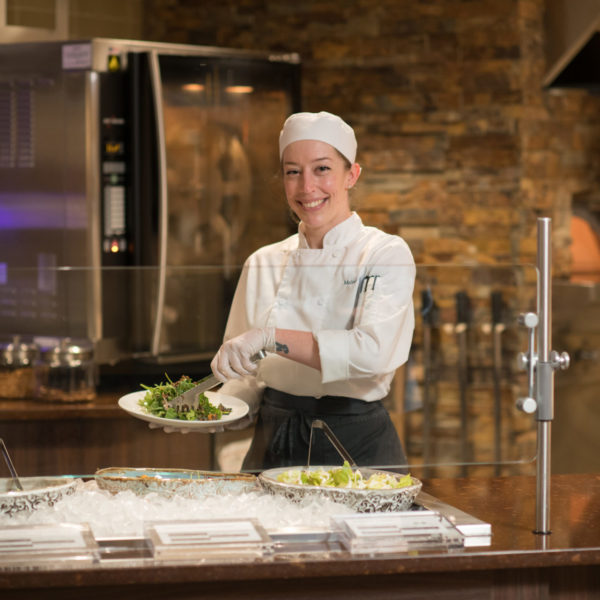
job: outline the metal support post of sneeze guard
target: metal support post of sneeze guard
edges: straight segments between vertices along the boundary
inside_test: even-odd
[[[517,406],[529,414],[537,411],[536,418],[538,425],[537,433],[536,502],[536,523],[534,533],[541,534],[551,534],[550,523],[551,428],[551,424],[554,414],[554,370],[565,369],[569,367],[569,357],[567,353],[558,354],[554,351],[550,351],[551,345],[552,304],[551,299],[551,218],[538,218],[537,258],[538,277],[537,298],[537,314],[527,313],[520,316],[520,323],[529,329],[529,342],[527,354],[519,354],[520,366],[528,371],[529,392],[527,397],[518,399]],[[535,351],[535,327],[537,327],[537,355]]]

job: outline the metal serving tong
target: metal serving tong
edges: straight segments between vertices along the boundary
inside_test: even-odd
[[[214,388],[223,383],[213,375],[210,375],[200,381],[200,383],[194,387],[169,401],[168,402],[168,406],[177,410],[186,410],[197,409],[199,405],[199,398],[201,394]],[[257,362],[266,356],[265,350],[261,350],[251,358],[253,362]]]
[[[5,444],[2,438],[0,438],[0,448],[12,477],[13,482],[19,491],[23,491],[24,489],[20,481],[7,449]]]
[[[319,419],[312,420],[309,441],[309,445],[307,461],[307,469],[310,465],[311,449],[312,448],[313,430],[315,428],[322,429],[328,439],[342,458],[350,464],[350,466],[357,466],[353,459],[325,422]]]

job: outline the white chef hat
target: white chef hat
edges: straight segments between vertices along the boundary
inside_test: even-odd
[[[355,163],[357,143],[353,129],[339,117],[330,113],[322,111],[317,113],[302,112],[293,114],[286,120],[280,133],[279,142],[280,160],[286,147],[293,142],[303,140],[318,140],[329,144],[338,150],[351,163]]]

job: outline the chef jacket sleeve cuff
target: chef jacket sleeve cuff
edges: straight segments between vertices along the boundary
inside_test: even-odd
[[[321,366],[322,379],[322,383],[327,383],[335,381],[343,381],[349,379],[349,342],[348,338],[349,332],[345,330],[324,330],[315,334],[318,343]]]

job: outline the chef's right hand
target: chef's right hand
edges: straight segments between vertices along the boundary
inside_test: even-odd
[[[219,380],[224,382],[231,379],[235,379],[256,373],[257,365],[253,358],[261,350],[273,351],[275,346],[275,327],[270,327],[259,329],[252,329],[223,343],[211,363],[212,372]]]

